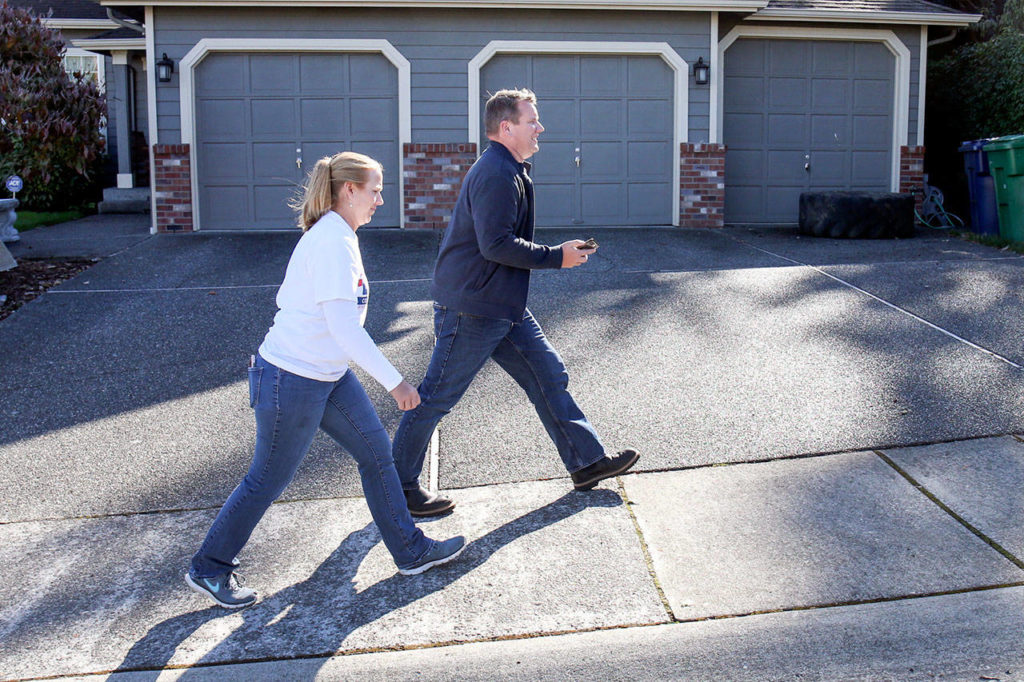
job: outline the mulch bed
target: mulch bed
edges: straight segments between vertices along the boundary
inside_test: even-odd
[[[74,258],[76,259],[19,259],[17,267],[0,273],[0,320],[4,319],[24,304],[39,296],[48,289],[78,274],[98,261],[93,259]]]

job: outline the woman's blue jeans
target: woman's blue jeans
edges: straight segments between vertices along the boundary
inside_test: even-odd
[[[416,409],[405,412],[395,435],[393,453],[404,489],[416,489],[431,435],[439,422],[456,404],[487,360],[491,358],[523,388],[555,446],[567,471],[571,473],[591,465],[604,457],[604,448],[594,429],[568,391],[569,376],[562,360],[528,309],[520,322],[482,317],[461,313],[434,303],[435,347],[424,379],[419,388],[421,403]]]
[[[256,365],[249,370],[250,403],[254,407],[257,427],[255,451],[248,473],[225,502],[191,564],[194,577],[214,577],[235,569],[235,558],[272,502],[278,498],[292,479],[320,427],[354,457],[357,463],[366,501],[384,542],[399,568],[413,567],[431,549],[432,543],[412,522],[393,459],[390,440],[364,388],[350,369],[337,382],[323,382],[302,377],[278,368],[257,355]]]

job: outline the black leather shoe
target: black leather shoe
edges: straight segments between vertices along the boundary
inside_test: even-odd
[[[639,454],[635,449],[628,448],[618,453],[615,457],[605,457],[597,462],[571,474],[572,479],[576,490],[585,491],[593,488],[602,480],[616,476],[623,473],[632,467],[639,460]]]
[[[451,511],[455,506],[454,501],[428,492],[425,488],[420,487],[414,490],[404,490],[405,497],[410,514],[414,517],[426,517],[439,515]]]

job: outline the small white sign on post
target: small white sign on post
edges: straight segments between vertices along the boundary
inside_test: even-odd
[[[0,242],[15,242],[20,240],[20,236],[16,228],[14,227],[17,217],[15,210],[19,204],[15,194],[23,188],[23,181],[18,175],[11,175],[6,179],[5,184],[6,189],[12,193],[12,198],[8,199],[0,199]]]

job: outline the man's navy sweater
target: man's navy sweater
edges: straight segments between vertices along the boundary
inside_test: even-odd
[[[517,161],[503,144],[492,142],[467,173],[440,248],[431,291],[434,300],[441,305],[469,314],[518,322],[526,309],[531,269],[556,269],[562,266],[562,249],[534,243],[533,185],[528,173],[531,164]]]

